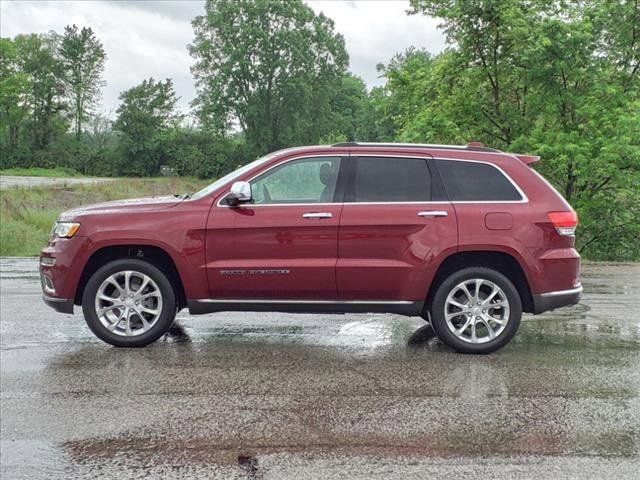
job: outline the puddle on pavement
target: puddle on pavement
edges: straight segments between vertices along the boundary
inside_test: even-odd
[[[245,433],[227,442],[223,439],[191,438],[187,439],[144,437],[118,437],[103,439],[91,439],[65,442],[63,448],[74,463],[90,466],[97,465],[119,464],[144,466],[149,465],[206,465],[237,466],[252,479],[259,473],[260,456],[285,453],[301,456],[318,455],[364,456],[376,458],[392,457],[405,458],[408,462],[413,458],[474,458],[528,456],[600,456],[618,458],[634,458],[638,456],[639,444],[637,431],[619,431],[600,433],[546,433],[534,427],[521,432],[489,431],[471,436],[459,433],[449,434],[440,432],[436,434],[398,437],[379,435],[339,435],[326,431],[325,440],[310,439],[270,441],[260,437],[259,431],[253,438]]]
[[[386,315],[368,316],[364,315],[336,316],[328,317],[327,321],[317,320],[298,322],[299,317],[295,315],[283,315],[264,314],[266,321],[261,325],[259,315],[255,321],[248,320],[231,323],[226,320],[222,326],[214,322],[208,322],[207,328],[202,328],[197,318],[179,315],[178,320],[185,335],[197,343],[203,342],[208,344],[233,343],[322,346],[327,347],[360,349],[364,353],[384,347],[405,346],[416,331],[427,324],[420,318],[397,317]],[[216,314],[221,318],[226,315]]]
[[[427,349],[448,350],[429,336],[425,337],[425,323],[422,319],[387,315],[357,315],[333,316],[260,313],[247,314],[229,313],[191,317],[185,311],[178,314],[177,326],[163,339],[163,343],[250,344],[308,345],[359,350],[363,355],[390,349],[403,349],[410,345],[415,352],[421,346]],[[636,265],[587,264],[583,266],[582,277],[585,289],[585,296],[580,304],[537,316],[525,315],[518,334],[506,350],[513,349],[548,347],[577,348],[638,348],[640,344],[640,318],[637,314],[640,303],[640,266]],[[65,319],[63,315],[51,313],[51,324],[48,330],[65,333],[48,340],[72,342],[74,334],[84,336],[78,342],[93,341],[90,332],[85,329],[79,307],[73,319]],[[3,280],[20,279],[30,282],[38,282],[36,258],[4,258],[0,259],[0,274]],[[2,327],[4,339],[3,348],[12,348],[5,340],[19,324],[4,320]],[[25,345],[47,340],[37,337],[30,343],[27,339],[28,335],[15,335],[16,340]]]
[[[626,348],[637,349],[640,345],[640,318],[636,313],[640,305],[640,265],[625,265],[622,275],[617,265],[601,264],[584,264],[582,276],[585,289],[584,299],[577,305],[536,316],[525,314],[518,334],[508,348],[566,348]],[[418,347],[446,349],[429,335],[423,336],[425,323],[422,319],[387,315],[362,315],[330,316],[314,321],[318,316],[308,316],[300,323],[296,316],[281,314],[247,314],[237,318],[238,322],[228,321],[231,314],[218,314],[208,317],[212,320],[203,329],[199,319],[183,315],[179,316],[186,324],[188,333],[194,341],[203,341],[207,343],[230,342],[238,343],[295,344],[359,349],[365,354],[391,348]],[[224,318],[224,322],[215,321]]]
[[[380,316],[351,320],[337,326],[326,325],[323,321],[317,324],[256,326],[243,324],[218,326],[212,321],[207,328],[202,328],[197,319],[182,318],[182,341],[203,342],[209,344],[234,343],[258,344],[301,345],[355,349],[366,355],[378,350],[401,349],[409,346],[414,349],[421,347],[449,350],[434,339],[431,327],[420,318]],[[640,324],[592,321],[587,313],[573,315],[564,314],[549,316],[543,319],[527,315],[523,319],[518,334],[505,349],[558,347],[569,348],[621,348],[638,349],[640,345]]]

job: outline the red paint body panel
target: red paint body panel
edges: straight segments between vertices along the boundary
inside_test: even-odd
[[[337,299],[335,270],[338,251],[338,229],[342,205],[329,205],[301,206],[288,205],[274,206],[254,206],[246,205],[233,208],[217,205],[212,208],[207,230],[207,268],[211,298],[274,298]],[[331,218],[313,219],[303,218],[304,213],[331,213]]]
[[[362,146],[357,148],[357,155],[389,155],[483,161],[499,167],[518,185],[526,197],[522,202],[446,202],[363,204],[345,203],[257,206],[248,204],[233,208],[219,204],[234,181],[249,180],[275,165],[292,159],[322,155],[348,157],[352,148],[345,147],[307,147],[283,151],[199,199],[183,201],[173,197],[107,203],[65,212],[60,220],[80,222],[81,226],[74,239],[53,239],[42,251],[42,256],[55,257],[55,266],[41,266],[41,272],[52,280],[55,291],[45,291],[46,295],[59,299],[73,299],[80,288],[81,275],[92,255],[104,248],[122,245],[151,246],[163,249],[174,263],[188,299],[228,298],[269,299],[424,301],[441,262],[457,252],[491,251],[509,254],[521,266],[532,294],[568,290],[579,285],[579,256],[574,248],[574,236],[559,236],[546,214],[551,211],[570,211],[572,207],[523,161],[510,154],[468,150],[456,150],[427,147]],[[306,220],[302,215],[310,212],[331,213],[331,218]],[[419,217],[416,213],[425,210],[445,211],[447,216]]]
[[[337,267],[338,290],[342,299],[375,300],[423,300],[427,294],[426,286],[430,284],[438,265],[449,254],[455,252],[457,240],[457,228],[454,208],[448,202],[415,204],[345,204],[339,229],[339,257]],[[418,212],[426,210],[446,211],[448,215],[440,217],[419,217]]]
[[[41,253],[41,257],[53,257],[57,260],[54,266],[48,266],[40,265],[40,271],[41,275],[47,275],[52,282],[55,289],[52,291],[45,290],[45,294],[63,299],[70,299],[74,298],[77,285],[84,267],[89,257],[88,238],[77,235],[73,238],[69,239],[58,239],[48,242],[47,246],[42,249]]]
[[[187,202],[178,202],[174,199],[169,208],[158,209],[141,204],[134,209],[128,204],[120,204],[116,207],[84,209],[64,213],[61,219],[66,220],[73,219],[81,224],[78,234],[70,239],[54,239],[42,251],[42,256],[52,256],[56,258],[56,265],[52,267],[41,266],[41,272],[48,274],[52,279],[56,288],[55,296],[62,298],[74,298],[83,269],[93,254],[103,248],[122,245],[151,246],[161,248],[170,256],[180,274],[184,289],[192,295],[205,297],[209,294],[204,266],[204,256],[205,226],[211,200]]]

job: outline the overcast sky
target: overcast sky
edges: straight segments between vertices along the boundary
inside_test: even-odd
[[[194,38],[190,20],[204,12],[204,0],[162,1],[151,0],[139,1],[96,0],[90,1],[17,1],[1,0],[0,5],[0,32],[2,37],[11,37],[23,33],[41,33],[53,30],[62,34],[65,24],[91,27],[102,42],[108,56],[104,77],[107,83],[103,91],[102,111],[113,114],[119,103],[118,94],[151,76],[157,79],[171,78],[180,97],[180,106],[185,112],[196,93],[189,68],[193,62],[185,47]],[[420,15],[407,16],[408,0],[366,0],[350,1],[328,0],[307,0],[308,4],[317,12],[322,11],[335,21],[335,29],[345,37],[346,47],[350,57],[350,70],[362,78],[371,87],[382,83],[375,66],[380,62],[386,63],[394,54],[412,45],[436,53],[444,49],[444,38],[437,26],[437,20]]]

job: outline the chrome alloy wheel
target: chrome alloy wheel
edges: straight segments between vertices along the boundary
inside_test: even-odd
[[[476,344],[486,343],[498,337],[504,331],[509,319],[509,303],[506,295],[500,287],[489,280],[476,278],[467,280],[457,285],[451,290],[446,299],[444,309],[446,324],[454,335],[465,342]]]
[[[162,309],[162,296],[158,285],[146,274],[132,270],[125,270],[113,274],[103,281],[96,294],[95,301],[95,309],[97,317],[104,327],[115,334],[123,336],[138,336],[148,331],[159,319]]]

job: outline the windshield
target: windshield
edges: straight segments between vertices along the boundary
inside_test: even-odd
[[[196,199],[201,198],[213,192],[227,183],[240,176],[255,167],[266,162],[274,157],[275,153],[273,153],[255,160],[224,176],[191,196],[190,199]]]

